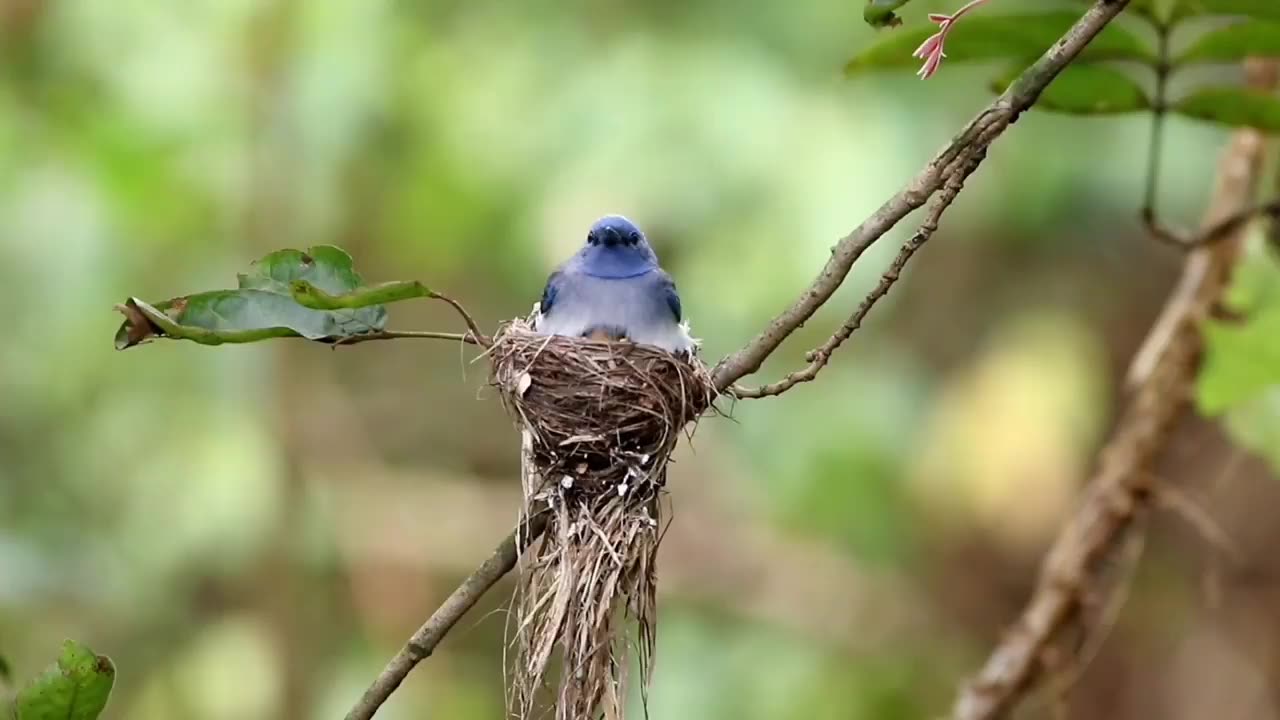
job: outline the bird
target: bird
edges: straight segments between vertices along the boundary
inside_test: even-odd
[[[580,250],[550,273],[534,316],[534,331],[542,334],[624,341],[653,346],[677,355],[692,356],[698,344],[690,335],[688,323],[683,318],[681,301],[672,277],[660,267],[657,257],[644,234],[632,221],[620,215],[606,215],[593,223]]]

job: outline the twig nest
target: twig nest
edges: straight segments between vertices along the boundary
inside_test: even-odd
[[[523,555],[512,623],[515,633],[509,711],[514,718],[536,718],[535,699],[544,687],[551,658],[560,649],[559,687],[553,696],[556,720],[624,717],[630,649],[638,659],[643,691],[650,681],[656,630],[656,556],[661,537],[661,503],[667,463],[683,429],[711,407],[716,393],[709,372],[696,357],[682,358],[650,346],[535,334],[526,321],[516,320],[499,329],[491,349],[492,377],[522,434],[522,481],[526,512],[547,512],[547,528],[539,542]],[[634,640],[628,641],[627,624],[635,626]]]
[[[641,480],[656,480],[678,439],[679,431],[711,407],[716,393],[709,371],[696,357],[683,358],[652,346],[537,334],[524,319],[506,323],[495,336],[492,352],[493,381],[523,428],[531,434],[534,463],[544,476],[579,492],[598,495]]]

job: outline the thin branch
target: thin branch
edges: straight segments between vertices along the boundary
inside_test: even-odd
[[[333,342],[333,347],[357,344],[371,341],[401,339],[435,339],[452,341],[484,346],[488,344],[488,338],[483,336],[477,337],[472,333],[452,333],[429,331],[407,331],[386,330],[339,338]]]
[[[951,163],[965,150],[983,150],[1037,100],[1043,90],[1084,48],[1100,31],[1128,5],[1128,0],[1097,0],[1059,41],[1031,66],[998,98],[965,127],[917,176],[849,234],[840,240],[820,274],[789,308],[777,316],[750,342],[721,361],[713,371],[717,389],[724,390],[743,377],[759,370],[763,362],[828,300],[841,285],[855,262],[869,247],[910,213],[923,206],[949,180]]]
[[[1186,249],[1210,245],[1232,235],[1240,226],[1260,217],[1268,217],[1280,219],[1280,198],[1274,198],[1247,207],[1192,236],[1187,236],[1160,224],[1155,218],[1144,213],[1144,222],[1153,236],[1164,242]]]
[[[823,344],[806,354],[809,364],[802,369],[788,374],[782,380],[755,388],[735,387],[731,390],[737,398],[761,398],[779,395],[800,383],[812,381],[828,363],[833,353],[858,329],[874,305],[887,294],[899,278],[902,271],[913,256],[933,235],[944,212],[954,201],[968,176],[977,169],[986,150],[967,153],[962,158],[964,165],[952,174],[931,206],[926,218],[917,231],[902,247],[874,289],[867,295],[847,321]]]
[[[471,609],[484,594],[515,566],[520,553],[542,534],[547,525],[548,515],[544,512],[532,516],[498,545],[491,556],[459,586],[415,633],[389,663],[346,716],[346,720],[370,720],[381,706],[399,686],[415,665],[431,655],[437,645],[463,615]]]
[[[491,344],[491,339],[481,332],[473,318],[461,304],[450,297],[438,292],[431,291],[428,297],[441,300],[449,304],[458,313],[465,323],[469,330],[476,344],[487,347]]]
[[[961,691],[952,709],[952,720],[994,720],[1005,717],[1046,671],[1045,659],[1069,629],[1081,627],[1084,608],[1102,582],[1108,559],[1118,551],[1160,494],[1150,467],[1167,441],[1173,423],[1186,409],[1201,349],[1199,324],[1219,301],[1228,284],[1242,241],[1238,230],[1220,243],[1195,249],[1185,261],[1182,280],[1172,293],[1163,319],[1171,330],[1134,359],[1149,364],[1112,436],[1101,451],[1098,469],[1086,488],[1077,512],[1068,520],[1045,557],[1035,591],[1020,617],[993,651],[982,669]],[[1203,224],[1209,231],[1246,208],[1258,183],[1265,138],[1255,130],[1238,130],[1219,164],[1218,185]]]

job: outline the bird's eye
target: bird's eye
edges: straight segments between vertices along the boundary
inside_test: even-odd
[[[628,239],[631,244],[638,244],[640,240],[640,235],[637,231],[633,231],[629,234]]]
[[[589,245],[593,245],[597,244],[598,240],[594,232],[589,232],[587,236],[586,240]]]

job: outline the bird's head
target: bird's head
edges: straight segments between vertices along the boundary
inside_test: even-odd
[[[606,278],[623,278],[644,274],[657,266],[657,259],[645,236],[633,222],[619,215],[610,215],[597,220],[591,227],[587,235],[586,244],[579,254],[583,270],[590,275]]]

